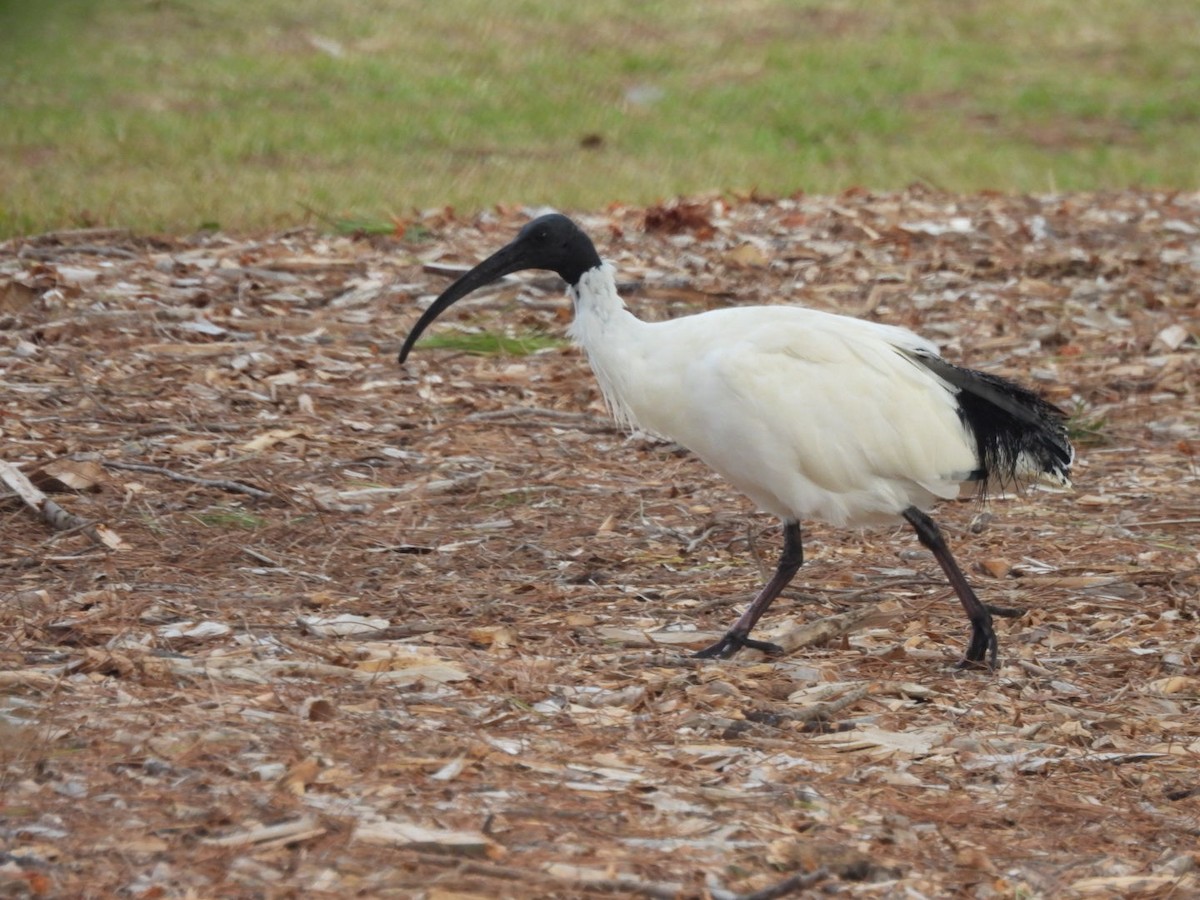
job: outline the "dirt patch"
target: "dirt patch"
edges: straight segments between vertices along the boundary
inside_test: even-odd
[[[949,358],[1028,382],[1074,412],[1080,454],[1075,492],[941,506],[935,513],[984,599],[1026,612],[998,622],[1002,664],[995,674],[956,671],[967,627],[936,566],[906,530],[853,533],[806,523],[806,565],[759,635],[818,644],[773,662],[748,651],[731,662],[699,664],[687,656],[728,626],[778,552],[779,528],[678,447],[613,429],[581,355],[556,347],[522,358],[418,349],[403,369],[393,357],[421,302],[513,235],[526,216],[514,209],[463,222],[446,213],[403,225],[418,240],[335,238],[304,231],[245,241],[216,236],[153,240],[93,229],[0,246],[4,454],[71,514],[108,526],[117,550],[79,531],[54,532],[15,497],[1,506],[0,885],[12,896],[734,896],[811,887],[846,896],[1178,896],[1196,891],[1200,675],[1197,671],[1200,495],[1197,338],[1200,196],[1150,193],[1050,197],[948,196],[915,189],[905,194],[692,201],[686,215],[622,208],[578,217],[619,272],[630,307],[653,319],[737,303],[796,302],[911,327],[941,343]],[[435,327],[561,334],[569,312],[555,279],[534,276],[473,295]]]

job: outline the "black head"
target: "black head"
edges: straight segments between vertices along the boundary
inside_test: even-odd
[[[449,306],[471,292],[508,274],[527,269],[542,269],[556,272],[570,285],[576,285],[584,273],[600,265],[601,261],[590,239],[568,218],[560,214],[548,214],[533,220],[522,228],[516,239],[463,275],[435,300],[419,319],[406,338],[399,355],[399,361],[403,363],[420,335]]]
[[[563,215],[555,213],[541,216],[525,225],[509,248],[519,248],[524,260],[520,268],[543,269],[557,272],[569,285],[575,285],[585,272],[602,263],[591,240],[572,220]]]

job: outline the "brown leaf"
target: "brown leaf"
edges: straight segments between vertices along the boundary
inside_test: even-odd
[[[510,626],[487,626],[470,629],[467,637],[472,643],[489,647],[497,650],[510,648],[518,639],[517,631]]]
[[[767,267],[770,261],[768,254],[760,247],[752,243],[744,243],[723,255],[726,263],[737,268],[759,269]]]
[[[993,578],[1002,579],[1007,577],[1012,570],[1012,564],[1009,560],[999,557],[993,557],[982,560],[979,565],[988,574]]]
[[[677,201],[670,204],[651,207],[645,211],[643,223],[644,230],[649,233],[676,234],[690,230],[698,239],[705,240],[711,238],[715,232],[709,214],[709,205],[704,203]]]
[[[308,757],[290,767],[277,783],[276,788],[281,791],[299,796],[304,794],[307,786],[315,780],[321,768],[319,760],[314,757]]]
[[[248,452],[258,452],[292,439],[305,433],[303,429],[272,429],[242,444],[239,449]]]

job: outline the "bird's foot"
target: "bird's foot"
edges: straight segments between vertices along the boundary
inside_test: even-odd
[[[708,647],[693,654],[694,658],[713,659],[711,658],[728,659],[744,647],[759,650],[769,655],[779,655],[785,652],[783,648],[773,643],[751,639],[745,635],[730,630],[721,639]]]
[[[990,620],[972,622],[971,640],[964,659],[957,665],[959,669],[985,669],[993,672],[997,666],[998,640]]]
[[[1014,607],[1006,607],[989,604],[985,604],[985,607],[990,614],[997,617],[1008,618],[1019,618],[1025,615],[1026,611],[1025,609]]]

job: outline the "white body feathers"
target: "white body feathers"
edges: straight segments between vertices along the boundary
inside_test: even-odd
[[[818,519],[837,525],[866,525],[898,521],[910,506],[926,509],[939,499],[955,498],[979,466],[974,439],[959,413],[954,388],[911,357],[914,352],[937,355],[937,347],[908,330],[798,307],[733,307],[657,323],[642,322],[629,312],[616,292],[612,268],[607,264],[585,273],[571,293],[576,315],[568,333],[585,351],[613,414],[621,421],[683,444],[765,510],[787,521]]]

